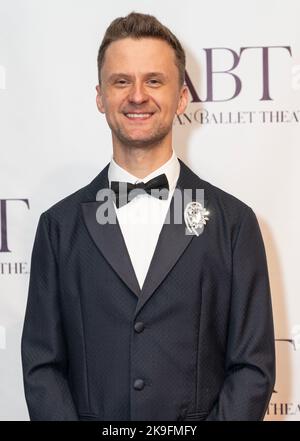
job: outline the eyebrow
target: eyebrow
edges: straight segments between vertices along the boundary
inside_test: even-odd
[[[131,78],[134,76],[132,75],[127,73],[117,72],[119,73],[114,73],[109,76],[107,81],[111,82],[118,78],[122,77],[123,78]],[[161,72],[148,72],[150,73],[145,73],[144,76],[146,78],[152,77],[156,77],[161,78],[166,80],[168,77],[164,74]]]

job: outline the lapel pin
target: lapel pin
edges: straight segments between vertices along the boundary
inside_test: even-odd
[[[184,217],[187,230],[186,234],[194,234],[199,236],[202,231],[207,220],[209,220],[208,216],[209,212],[204,208],[200,202],[196,201],[192,201],[186,205],[184,213]]]

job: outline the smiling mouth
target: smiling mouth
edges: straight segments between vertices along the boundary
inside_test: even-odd
[[[141,121],[149,119],[154,114],[152,113],[125,113],[124,115],[130,120],[137,121]]]

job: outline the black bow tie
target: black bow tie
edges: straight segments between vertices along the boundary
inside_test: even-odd
[[[111,181],[111,188],[114,192],[116,196],[116,204],[117,208],[121,207],[132,200],[136,196],[145,192],[159,199],[167,199],[169,187],[168,180],[165,174],[161,174],[152,179],[145,183],[141,182],[134,184],[126,182],[115,181]],[[128,196],[131,191],[130,197],[128,201]]]

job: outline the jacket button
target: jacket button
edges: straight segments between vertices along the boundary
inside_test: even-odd
[[[134,326],[135,331],[138,332],[138,333],[143,331],[145,327],[143,322],[136,322]]]
[[[137,379],[136,381],[135,379],[134,385],[134,389],[138,390],[142,390],[144,387],[144,381],[141,379]]]

